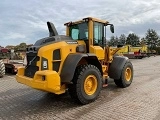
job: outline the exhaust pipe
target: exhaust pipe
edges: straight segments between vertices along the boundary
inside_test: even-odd
[[[55,36],[59,34],[58,33],[53,23],[49,22],[47,22],[47,24],[49,32],[49,37]]]

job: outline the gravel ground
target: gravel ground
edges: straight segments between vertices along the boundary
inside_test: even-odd
[[[141,59],[132,59],[131,61],[134,67],[134,77],[133,82],[130,87],[123,89],[119,88],[114,84],[113,80],[109,80],[109,86],[103,89],[98,99],[94,102],[90,104],[81,106],[76,104],[71,100],[70,96],[66,93],[62,95],[56,95],[49,93],[47,93],[33,89],[24,85],[17,83],[15,79],[15,75],[7,75],[3,78],[0,78],[0,120],[13,120],[17,119],[24,120],[37,120],[35,119],[44,120],[65,120],[69,119],[86,120],[90,119],[93,120],[160,120],[160,76],[160,56],[153,57]]]

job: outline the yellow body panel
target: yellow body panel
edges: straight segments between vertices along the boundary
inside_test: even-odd
[[[130,50],[132,52],[139,52],[137,51],[141,50],[142,47],[131,47]]]
[[[65,92],[65,88],[61,89],[62,87],[60,80],[59,74],[55,71],[46,70],[42,71],[37,71],[35,74],[34,78],[31,78],[24,76],[24,69],[26,68],[22,67],[18,69],[18,74],[16,76],[16,80],[20,83],[27,85],[33,88],[45,91],[51,92],[57,94],[61,94]]]
[[[142,52],[147,53],[148,52],[148,48],[147,45],[140,46],[136,47],[132,47],[131,45],[127,45],[123,46],[118,52],[117,50],[117,54],[128,54],[130,52],[139,52],[139,50]],[[116,49],[116,47],[112,47],[112,49]]]
[[[148,46],[147,45],[143,45],[142,48],[142,52],[148,52]]]
[[[104,58],[104,49],[102,47],[98,46],[90,46],[90,53],[93,53],[97,56],[98,60],[103,60]]]
[[[37,62],[37,66],[39,66],[39,71],[36,72],[34,76],[34,78],[31,78],[24,76],[24,67],[18,69],[18,72],[16,76],[16,80],[21,83],[24,84],[25,84],[33,88],[42,90],[51,92],[56,94],[60,94],[65,92],[66,89],[64,85],[61,85],[60,73],[64,62],[69,53],[76,53],[76,48],[78,44],[68,44],[64,41],[60,42],[59,42],[52,44],[47,45],[40,48],[38,52],[37,56],[40,56],[40,60]],[[41,57],[47,58],[48,62],[48,70],[45,70],[41,71]],[[55,49],[60,49],[61,58],[62,59],[53,61],[53,55],[52,57],[53,50],[57,50]],[[60,67],[58,72],[52,70],[52,63],[58,61],[60,61],[61,62]],[[84,44],[84,41],[79,41],[79,44]],[[42,80],[44,76],[46,80]]]
[[[52,44],[47,45],[39,49],[38,54],[40,56],[42,56],[48,59],[49,64],[48,64],[49,66],[49,70],[52,70],[52,62],[55,62],[53,61],[52,61],[53,55],[52,57],[53,50],[60,49],[61,59],[60,61],[62,62],[60,66],[58,74],[59,72],[60,74],[60,72],[62,68],[63,63],[68,55],[68,54],[72,53],[76,53],[76,48],[78,44],[68,44],[64,41],[60,42],[59,42]]]
[[[82,40],[78,40],[77,43],[78,41],[78,45],[86,45],[84,41]]]
[[[118,55],[120,53],[124,54],[122,53],[128,53],[130,51],[130,45],[127,45],[123,46],[118,52],[117,50]],[[112,47],[112,49],[116,49],[118,47]],[[129,51],[128,50],[129,48]]]

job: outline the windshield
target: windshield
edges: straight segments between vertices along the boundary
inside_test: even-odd
[[[88,23],[85,22],[83,23],[72,25],[70,27],[70,31],[69,29],[70,33],[70,37],[74,40],[87,40],[88,38]]]

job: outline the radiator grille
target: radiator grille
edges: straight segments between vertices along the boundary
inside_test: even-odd
[[[25,76],[33,78],[35,73],[35,72],[39,70],[39,68],[40,67],[36,66],[37,61],[39,61],[39,58],[36,53],[27,53],[27,65],[25,69],[25,75],[24,73]]]

